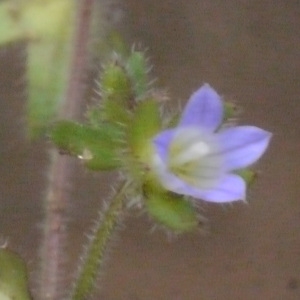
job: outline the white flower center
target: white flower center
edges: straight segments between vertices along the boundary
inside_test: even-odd
[[[217,142],[216,137],[213,133],[208,133],[199,131],[198,128],[181,128],[175,136],[170,146],[168,166],[171,172],[189,184],[199,188],[210,188],[214,186],[218,180],[222,172],[222,157],[214,153],[218,153],[219,146]]]
[[[203,141],[199,141],[194,144],[191,145],[185,149],[182,149],[182,152],[177,155],[176,160],[176,164],[183,164],[200,159],[204,156],[208,154],[209,154],[210,148],[208,144]]]

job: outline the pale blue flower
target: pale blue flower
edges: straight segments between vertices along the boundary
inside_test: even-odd
[[[236,170],[245,168],[256,162],[262,155],[268,147],[272,134],[255,126],[237,126],[217,130],[222,125],[223,115],[223,103],[220,96],[206,83],[190,97],[177,128],[165,130],[157,135],[153,141],[155,150],[152,167],[163,187],[175,193],[185,195],[211,202],[229,202],[246,199],[246,184],[242,177],[236,174]]]

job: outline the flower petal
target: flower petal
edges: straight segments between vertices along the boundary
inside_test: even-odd
[[[196,91],[190,98],[185,108],[180,121],[179,126],[190,126],[199,127],[208,131],[215,131],[222,121],[223,117],[223,104],[221,98],[214,89],[211,88],[209,84],[204,84],[201,88]]]
[[[163,182],[164,187],[173,192],[178,194],[190,196],[195,198],[209,202],[222,203],[231,202],[241,200],[245,200],[246,196],[246,184],[244,180],[238,175],[230,174],[225,175],[216,187],[211,189],[198,189],[195,187],[188,184],[181,180],[173,174],[165,174]]]
[[[176,131],[175,129],[168,129],[170,130],[166,130],[160,133],[154,137],[153,141],[155,148],[156,152],[159,156],[161,160],[165,163],[167,162],[169,154],[169,150],[170,144],[173,139],[174,135]]]
[[[245,201],[246,197],[246,184],[244,180],[240,176],[233,174],[226,174],[220,181],[217,187],[209,190],[203,190],[201,194],[201,199],[210,202],[220,203],[231,202],[241,200]],[[196,196],[193,197],[197,198]]]
[[[220,181],[215,188],[209,189],[199,189],[195,187],[188,184],[173,174],[167,171],[166,169],[160,168],[158,176],[159,176],[162,185],[168,190],[178,194],[190,196],[195,198],[209,202],[222,203],[231,202],[241,200],[245,200],[246,194],[246,184],[240,176],[232,174],[226,174]]]
[[[262,155],[266,150],[269,144],[272,135],[271,133],[256,127],[252,126],[240,126],[226,129],[218,133],[218,137],[221,150],[217,155],[222,155],[225,165],[225,169],[228,171],[236,170],[238,169],[247,167],[257,161]]]

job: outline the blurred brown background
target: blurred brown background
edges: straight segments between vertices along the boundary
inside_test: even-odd
[[[130,217],[125,222],[125,228],[118,233],[106,267],[107,272],[101,281],[102,288],[97,299],[112,300],[129,300],[267,299],[300,299],[300,128],[298,123],[300,115],[300,84],[300,1],[275,1],[261,0],[246,1],[170,0],[125,0],[118,5],[111,7],[111,20],[118,20],[118,26],[128,42],[139,44],[146,48],[154,66],[153,75],[158,78],[158,86],[167,88],[175,104],[186,101],[191,93],[204,82],[210,83],[218,92],[242,107],[241,123],[253,124],[273,132],[274,136],[270,148],[259,164],[260,177],[248,196],[249,205],[238,203],[233,205],[221,206],[203,203],[203,213],[210,221],[210,233],[205,236],[193,234],[171,241],[160,231],[151,232],[152,224],[147,217]],[[25,78],[19,75],[24,72],[24,52],[21,45],[0,51],[0,141],[0,236],[9,239],[10,243],[28,262],[34,285],[42,218],[42,204],[47,176],[47,142],[40,142],[29,145],[23,138],[24,124]],[[70,265],[81,251],[80,242],[86,239],[82,234],[91,226],[103,199],[110,193],[106,183],[113,178],[113,174],[90,174],[79,165],[71,188],[72,200],[68,215],[70,234],[68,254]]]

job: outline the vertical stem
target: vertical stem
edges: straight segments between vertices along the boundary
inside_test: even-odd
[[[55,300],[62,299],[66,292],[63,283],[65,275],[62,269],[64,262],[64,251],[66,239],[65,216],[69,196],[70,176],[72,173],[72,165],[71,160],[64,156],[60,156],[56,151],[51,153],[50,177],[47,195],[45,201],[45,223],[41,257],[41,266],[39,298],[45,300]],[[88,46],[89,33],[92,14],[92,7],[95,0],[79,0],[78,5],[78,10],[76,18],[76,26],[74,35],[69,80],[63,105],[59,113],[60,117],[69,119],[78,118],[84,98],[84,87],[82,80],[87,68]]]
[[[67,88],[66,96],[64,104],[62,108],[62,118],[72,118],[76,117],[80,114],[81,106],[83,102],[84,94],[84,84],[82,84],[82,80],[86,71],[87,62],[88,54],[88,43],[90,34],[89,34],[91,22],[93,5],[95,0],[79,0],[78,7],[78,14],[76,18],[79,22],[76,24],[74,44],[73,49],[74,51],[71,64],[69,82]]]
[[[109,203],[109,205],[104,212],[100,215],[100,219],[94,232],[85,256],[83,259],[81,270],[73,291],[71,300],[82,300],[87,299],[92,293],[95,287],[99,270],[102,265],[107,248],[113,232],[120,218],[123,206],[123,200],[126,190],[129,186],[129,182],[124,182],[120,187],[116,194]]]

